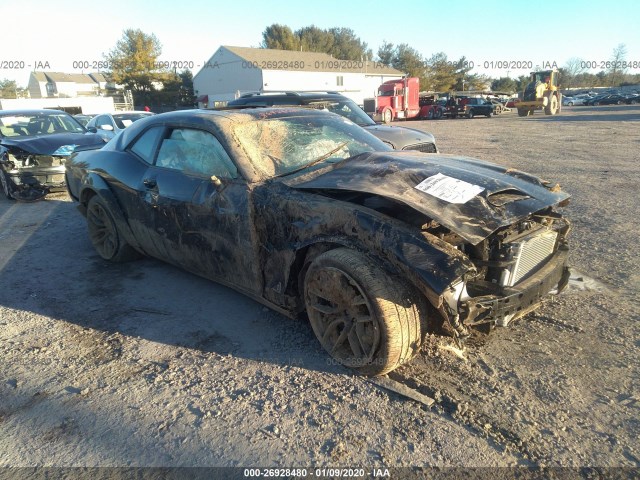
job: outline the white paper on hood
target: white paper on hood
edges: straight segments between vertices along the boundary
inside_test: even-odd
[[[449,203],[462,204],[468,201],[484,190],[485,188],[439,173],[427,178],[414,187],[417,189]]]

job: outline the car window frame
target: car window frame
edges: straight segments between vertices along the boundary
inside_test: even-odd
[[[152,124],[150,125],[133,138],[129,143],[123,150],[128,153],[134,156],[145,164],[149,166],[155,166],[155,163],[161,142],[165,138],[167,134],[168,127],[165,125]],[[151,163],[133,151],[133,147],[138,141],[144,135],[151,130],[159,127],[162,131],[156,139],[152,150]]]
[[[158,138],[154,147],[154,154],[152,167],[161,169],[178,173],[187,176],[210,180],[212,176],[215,176],[223,182],[229,183],[241,181],[242,183],[248,183],[242,171],[234,157],[225,146],[225,144],[215,133],[208,129],[201,126],[179,123],[181,124],[171,124],[163,125],[164,130]],[[224,176],[224,177],[191,171],[163,166],[157,164],[158,157],[163,141],[170,138],[172,132],[178,129],[187,129],[200,131],[210,135],[215,139],[226,154],[234,167],[236,171],[236,176]],[[143,132],[130,143],[132,146],[144,132]],[[154,127],[150,126],[145,132]]]

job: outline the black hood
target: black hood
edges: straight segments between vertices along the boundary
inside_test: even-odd
[[[85,147],[101,147],[105,142],[99,135],[93,134],[71,133],[54,134],[23,137],[5,137],[0,140],[1,144],[9,149],[13,148],[18,148],[28,153],[42,155],[52,155],[59,147],[67,145],[75,145]]]
[[[500,227],[510,225],[532,213],[557,204],[570,196],[536,177],[521,172],[472,158],[437,154],[424,155],[407,152],[376,152],[358,155],[332,166],[283,180],[288,186],[298,189],[327,190],[344,190],[376,194],[405,204],[435,220],[473,244],[479,243]],[[452,203],[414,187],[431,177],[461,180],[470,185],[469,190],[483,190],[462,203]]]

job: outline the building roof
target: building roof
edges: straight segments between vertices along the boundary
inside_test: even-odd
[[[97,82],[108,82],[108,81],[104,74],[99,72],[95,72],[89,74],[91,78],[95,80]]]
[[[31,72],[31,75],[39,82],[48,82],[44,72],[37,72],[33,71],[35,72]]]
[[[88,74],[72,74],[60,72],[43,72],[50,81],[58,83],[58,82],[79,83],[88,83],[92,84],[97,82]]]
[[[288,50],[268,49],[228,46],[222,47],[245,60],[254,64],[260,69],[267,70],[304,71],[355,73],[395,75],[404,75],[400,71],[377,62],[362,60],[339,60],[326,53],[308,52]]]

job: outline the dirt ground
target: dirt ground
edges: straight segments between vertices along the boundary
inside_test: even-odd
[[[441,152],[482,158],[557,181],[573,198],[564,212],[573,222],[571,237],[573,279],[568,290],[519,322],[473,339],[462,360],[442,347],[452,343],[447,338],[429,337],[422,354],[390,376],[437,400],[432,409],[384,389],[329,361],[307,324],[291,321],[231,290],[151,259],[120,265],[105,264],[93,250],[86,232],[86,223],[65,193],[31,205],[0,200],[0,466],[96,466],[399,467],[403,466],[474,467],[543,466],[554,467],[628,467],[632,476],[640,466],[639,312],[638,191],[640,183],[640,106],[568,107],[561,116],[520,118],[513,113],[487,118],[410,122],[405,125],[434,132]]]

